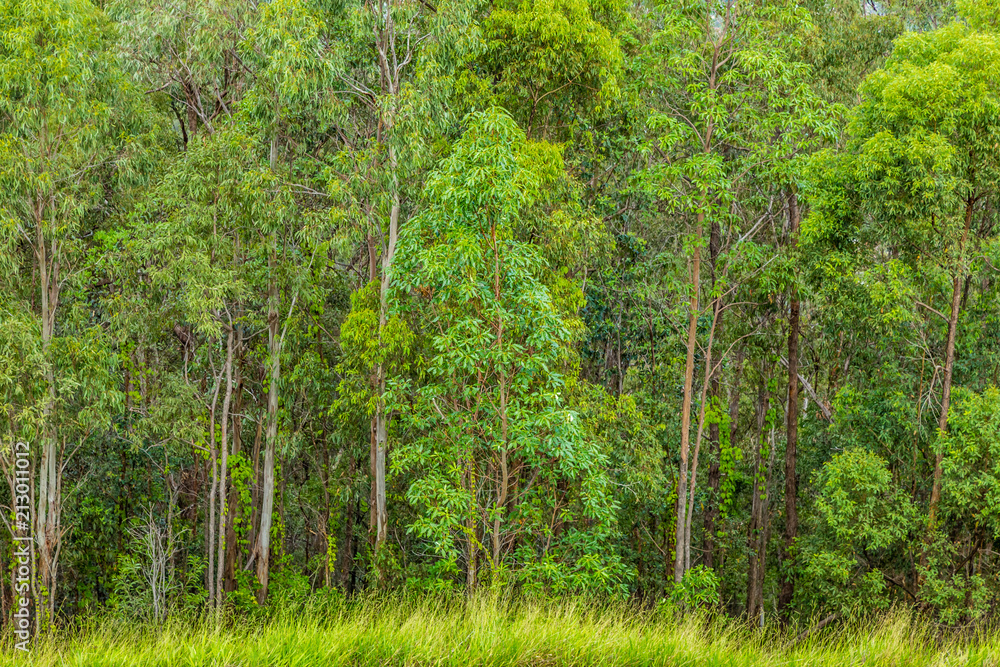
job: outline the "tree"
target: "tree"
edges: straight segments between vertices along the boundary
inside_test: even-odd
[[[621,25],[628,23],[625,4],[617,1],[591,3],[587,0],[500,0],[483,20],[485,44],[484,63],[497,82],[495,88],[498,101],[523,121],[528,137],[554,138],[569,135],[581,120],[617,94],[623,55],[616,33]]]
[[[248,92],[242,110],[262,143],[268,146],[267,162],[269,172],[261,178],[261,197],[247,206],[266,235],[267,260],[268,400],[260,516],[253,553],[258,584],[258,601],[262,604],[267,597],[270,562],[270,544],[275,486],[275,454],[278,436],[279,388],[281,378],[281,357],[289,322],[301,292],[301,280],[296,280],[294,267],[311,266],[312,261],[299,254],[308,239],[318,239],[316,225],[302,224],[295,195],[314,197],[321,193],[295,181],[297,174],[290,169],[293,157],[282,145],[304,114],[315,109],[318,95],[330,82],[331,72],[327,62],[321,58],[323,24],[301,1],[288,0],[269,4],[262,9],[259,25],[249,33],[243,45],[246,59],[255,65],[256,85]],[[286,282],[287,314],[282,318],[283,305],[279,296],[283,277]],[[272,199],[266,188],[275,186],[279,196]],[[312,117],[322,121],[322,113]],[[312,247],[313,260],[318,248]]]
[[[739,201],[743,181],[785,184],[791,171],[787,162],[794,156],[796,141],[785,134],[792,128],[805,128],[816,113],[817,103],[807,85],[808,66],[793,59],[809,17],[795,5],[729,1],[714,3],[682,3],[664,11],[663,28],[653,39],[644,55],[650,101],[651,152],[657,159],[643,174],[650,192],[682,221],[684,256],[687,260],[685,361],[680,419],[680,444],[674,580],[678,584],[691,566],[691,533],[700,445],[704,430],[708,388],[718,386],[713,369],[722,362],[713,351],[730,287],[721,269],[721,243],[740,253],[736,235],[744,202]],[[704,348],[704,380],[697,396],[693,378],[699,349],[699,322],[702,316],[703,251],[708,230],[712,263],[711,322]],[[691,451],[692,408],[700,402],[693,456]]]
[[[369,281],[377,281],[379,288],[378,327],[370,332],[388,347],[395,346],[389,312],[399,236],[412,212],[412,205],[419,192],[419,180],[431,163],[432,143],[441,139],[452,113],[450,101],[456,85],[456,73],[479,47],[477,38],[461,34],[462,27],[468,25],[471,8],[461,3],[410,3],[393,0],[351,5],[333,25],[350,39],[338,40],[336,75],[342,86],[335,97],[345,108],[348,136],[336,158],[336,178],[331,181],[331,193],[348,220],[355,221],[363,234]],[[370,413],[370,529],[373,549],[377,551],[387,537],[386,463],[391,417],[387,404],[389,358],[373,357],[371,385],[376,397]]]
[[[400,236],[400,289],[416,294],[415,307],[428,337],[427,383],[419,389],[414,407],[406,410],[407,424],[421,434],[398,451],[395,466],[417,474],[406,495],[421,513],[408,530],[431,547],[448,572],[464,550],[467,589],[479,584],[479,558],[486,558],[492,583],[503,584],[512,556],[527,566],[527,574],[556,581],[598,575],[610,565],[597,560],[601,536],[606,534],[614,509],[602,468],[605,454],[584,436],[578,414],[563,404],[563,367],[570,333],[540,277],[543,267],[537,248],[525,238],[525,212],[540,198],[542,188],[562,170],[555,146],[528,143],[524,134],[504,111],[493,109],[469,116],[467,130],[427,183],[427,205]],[[555,487],[571,483],[578,487],[552,504],[545,499]],[[612,566],[603,573],[604,585],[613,586],[615,573]],[[586,523],[590,531],[570,525],[575,519]],[[561,567],[572,573],[555,576]]]
[[[10,1],[0,6],[0,32],[5,36],[0,49],[0,175],[4,246],[17,249],[19,269],[34,276],[35,293],[25,292],[20,284],[6,286],[22,298],[40,320],[39,334],[44,366],[44,399],[40,424],[37,503],[34,536],[38,551],[38,627],[43,627],[54,616],[60,547],[68,527],[62,527],[63,478],[67,445],[86,438],[89,429],[73,429],[73,397],[87,373],[73,358],[77,346],[73,336],[80,336],[80,344],[98,334],[72,309],[75,298],[66,299],[66,292],[77,288],[86,268],[87,240],[106,213],[115,187],[127,183],[131,154],[137,151],[134,94],[111,55],[112,26],[98,8],[86,1],[45,4]],[[85,396],[90,398],[106,390],[90,386]]]
[[[1000,185],[1000,102],[994,92],[997,74],[991,66],[1000,45],[995,35],[979,32],[958,21],[932,33],[905,36],[898,41],[885,69],[872,75],[862,89],[865,96],[851,130],[858,192],[867,211],[862,224],[869,241],[892,248],[904,280],[914,270],[934,278],[909,285],[923,314],[945,325],[943,348],[938,352],[942,370],[938,433],[947,433],[963,297],[976,248],[991,234],[993,223],[984,206]],[[933,463],[933,478],[928,507],[928,528],[935,529],[940,498],[942,456],[937,454]]]

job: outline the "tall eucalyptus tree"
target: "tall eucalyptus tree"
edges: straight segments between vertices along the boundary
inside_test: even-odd
[[[22,299],[15,309],[29,309],[38,318],[44,392],[38,436],[39,450],[34,539],[37,547],[39,624],[43,626],[55,613],[59,558],[64,537],[69,528],[62,523],[65,458],[87,438],[90,429],[80,423],[107,401],[94,399],[107,389],[106,398],[114,402],[116,395],[110,388],[88,387],[88,380],[97,380],[101,374],[89,375],[73,356],[86,350],[85,340],[99,333],[75,309],[89,243],[116,196],[113,189],[126,184],[137,143],[135,115],[139,100],[117,64],[112,49],[114,28],[97,6],[83,0],[59,3],[7,2],[0,5],[0,125],[0,210],[4,248],[14,251],[15,272],[4,275],[5,291]],[[75,415],[74,395],[88,389],[94,405]],[[33,275],[30,284],[17,280],[17,275]],[[69,336],[78,336],[81,346],[75,346]],[[99,365],[114,363],[106,357]]]

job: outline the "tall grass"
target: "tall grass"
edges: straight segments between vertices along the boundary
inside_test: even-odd
[[[543,605],[480,599],[463,604],[428,601],[406,602],[396,599],[370,600],[324,611],[296,609],[260,621],[172,621],[161,628],[131,625],[119,620],[102,620],[37,642],[30,656],[7,649],[0,656],[0,665],[138,666],[331,666],[460,666],[531,667],[662,665],[792,666],[909,665],[970,665],[1000,667],[1000,634],[981,631],[973,636],[941,638],[932,627],[902,612],[875,620],[851,622],[798,639],[795,634],[775,628],[759,630],[725,619],[693,616],[672,620],[625,606],[597,607],[571,602]]]

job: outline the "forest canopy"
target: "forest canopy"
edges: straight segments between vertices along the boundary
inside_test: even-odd
[[[19,607],[19,545],[31,544],[30,596],[39,627],[64,624],[103,611],[159,622],[178,612],[228,609],[240,614],[286,601],[388,591],[426,595],[502,591],[528,596],[579,596],[796,622],[907,606],[948,627],[980,622],[996,609],[1000,588],[1000,5],[982,0],[0,0],[0,461],[6,483],[0,485],[0,597],[4,624]]]

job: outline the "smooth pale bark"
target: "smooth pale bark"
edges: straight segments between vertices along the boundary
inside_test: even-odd
[[[374,499],[375,551],[379,549],[385,540],[387,532],[387,509],[385,476],[386,452],[388,441],[388,417],[385,400],[387,378],[384,364],[379,364],[376,370],[379,396],[375,414],[373,471],[374,475]],[[388,316],[388,295],[391,283],[391,272],[398,234],[399,199],[396,193],[391,210],[389,235],[382,263],[382,279],[380,289],[380,314],[379,318],[380,338],[386,327]]]
[[[375,485],[376,491],[376,550],[380,548],[386,539],[387,531],[386,472],[387,428],[388,417],[383,405],[377,414],[376,431]],[[385,392],[384,374],[380,388],[383,396]]]
[[[51,345],[54,335],[55,315],[58,304],[60,279],[56,245],[54,241],[50,259],[44,232],[44,203],[38,202],[35,207],[36,253],[39,270],[42,351],[47,363],[45,369],[46,397],[43,403],[41,451],[35,533],[35,540],[38,547],[38,583],[42,597],[40,608],[42,618],[36,619],[36,632],[54,615],[58,548],[61,536],[59,527],[61,504],[57,474],[59,454],[58,435],[54,420],[57,397],[54,374],[54,362],[51,356]]]
[[[375,513],[373,518],[375,526],[375,550],[378,551],[385,539],[387,531],[387,506],[385,494],[385,465],[388,431],[388,415],[385,403],[386,383],[386,369],[384,363],[380,363],[376,369],[378,392],[375,417],[374,479]],[[400,208],[396,155],[390,139],[387,135],[389,169],[391,186],[391,203],[388,232],[382,257],[380,290],[379,337],[383,337],[388,319],[388,301],[391,284],[391,272],[397,243]],[[395,98],[399,89],[399,72],[395,60],[395,27],[391,3],[384,7],[380,4],[379,10],[384,21],[383,28],[377,35],[376,50],[380,72],[382,89],[391,98]],[[394,108],[390,105],[388,114],[381,119],[385,134],[390,136],[394,123]]]
[[[218,539],[216,562],[217,566],[215,589],[215,605],[220,607],[224,599],[223,583],[226,542],[226,529],[229,522],[227,501],[228,497],[227,475],[228,477],[229,429],[230,408],[233,390],[232,376],[234,337],[232,322],[230,322],[227,338],[227,355],[224,371],[226,388],[222,407],[221,422],[221,456],[219,480],[220,486],[219,492]]]
[[[377,463],[378,442],[376,437],[377,425],[377,420],[375,415],[373,415],[370,422],[370,430],[369,473],[371,481],[369,495],[369,542],[374,550],[378,523],[377,478]]]
[[[211,483],[208,501],[207,521],[206,550],[207,569],[205,575],[209,603],[214,604],[216,599],[215,590],[215,576],[216,564],[215,560],[216,528],[216,495],[218,491],[218,451],[215,436],[216,411],[218,404],[218,399],[222,378],[222,372],[215,381],[209,416],[208,440],[210,449]]]
[[[379,70],[380,90],[390,101],[379,109],[379,140],[387,146],[390,207],[387,233],[384,237],[381,267],[379,337],[383,335],[387,324],[393,264],[398,239],[401,211],[399,163],[392,135],[397,113],[397,100],[401,93],[402,75],[407,65],[412,62],[417,42],[407,25],[405,47],[396,27],[392,0],[380,0],[377,4],[373,3],[371,8],[376,14],[375,40],[373,45]],[[387,512],[385,471],[388,442],[389,415],[385,401],[387,370],[384,363],[380,363],[376,369],[377,396],[375,416],[374,484],[375,488],[375,549],[380,547],[387,537]]]
[[[379,396],[377,403],[375,418],[375,517],[376,532],[375,547],[377,551],[386,538],[387,530],[387,510],[385,480],[386,452],[388,444],[388,415],[384,397],[386,392],[386,369],[384,363],[377,366],[377,377]],[[389,164],[392,175],[392,202],[390,212],[388,236],[382,260],[382,270],[380,290],[380,313],[379,317],[380,337],[385,330],[388,318],[389,298],[392,276],[392,266],[398,241],[400,206],[400,199],[396,174],[397,165],[394,148],[389,147]]]
[[[272,275],[269,286],[268,317],[269,385],[266,412],[267,421],[264,444],[263,479],[262,483],[260,520],[256,544],[253,555],[256,559],[256,577],[258,581],[258,603],[262,604],[266,601],[269,578],[270,537],[274,504],[275,478],[275,453],[277,437],[277,426],[279,394],[281,337],[279,332],[278,291],[273,275],[276,270],[276,253],[272,248],[269,265]]]
[[[223,588],[224,592],[232,592],[235,588],[235,570],[238,547],[235,530],[235,518],[238,511],[238,489],[230,484],[224,537],[225,543],[224,583]],[[242,396],[243,388],[243,378],[242,333],[237,326],[235,348],[240,357],[234,368],[234,406],[232,418],[232,443],[231,456],[236,457],[242,452],[241,426],[242,422],[243,402]]]
[[[374,417],[372,463],[373,495],[372,520],[375,536],[375,551],[379,549],[385,540],[387,532],[387,509],[385,475],[386,453],[388,442],[388,417],[385,401],[387,381],[385,364],[381,363],[376,367],[376,378],[378,390],[378,398]],[[388,317],[388,302],[391,283],[391,272],[398,236],[399,202],[398,193],[394,193],[389,222],[389,232],[382,260],[381,282],[380,289],[379,336],[381,338],[386,328]],[[394,154],[390,148],[390,155]]]
[[[785,471],[785,522],[784,541],[781,560],[787,567],[792,559],[791,550],[797,537],[798,526],[797,503],[797,478],[798,400],[799,382],[798,378],[799,354],[798,350],[800,323],[800,307],[797,289],[793,286],[790,293],[789,314],[789,326],[787,346],[788,356],[788,374]],[[793,250],[797,248],[797,241],[800,223],[800,213],[796,194],[793,189],[789,194],[790,245]],[[794,577],[787,571],[782,581],[778,604],[778,612],[784,616],[794,595]]]
[[[280,378],[280,357],[282,337],[279,331],[279,293],[276,276],[277,272],[277,238],[272,238],[268,258],[268,309],[267,318],[268,340],[268,367],[269,379],[266,409],[266,425],[260,501],[259,525],[257,529],[255,545],[250,558],[255,564],[255,573],[258,583],[257,599],[259,604],[264,604],[267,597],[269,578],[270,534],[273,522],[275,482],[275,457],[279,398],[278,389]],[[276,170],[278,159],[278,134],[272,134],[270,143],[269,164],[272,173]]]
[[[252,546],[245,569],[249,569],[254,562],[257,539],[257,528],[259,523],[260,509],[261,480],[260,457],[264,425],[266,421],[266,410],[260,414],[256,422],[256,429],[252,453],[252,475],[250,517],[248,536],[248,543]]]
[[[692,538],[691,534],[694,511],[700,448],[704,433],[707,399],[710,380],[714,372],[713,368],[718,368],[722,364],[714,361],[712,354],[716,330],[717,316],[721,314],[721,307],[714,315],[705,351],[705,373],[700,394],[700,405],[698,417],[698,425],[691,465],[688,505],[686,516],[684,541],[685,549],[685,571],[691,568],[691,550]]]
[[[689,304],[689,321],[682,407],[680,457],[679,475],[677,497],[677,514],[675,546],[674,581],[680,584],[685,571],[686,544],[685,539],[686,532],[687,480],[690,437],[691,412],[694,360],[697,344],[697,324],[699,313],[699,291],[701,260],[701,243],[704,215],[699,212],[697,217],[696,240],[691,267],[691,292]]]

